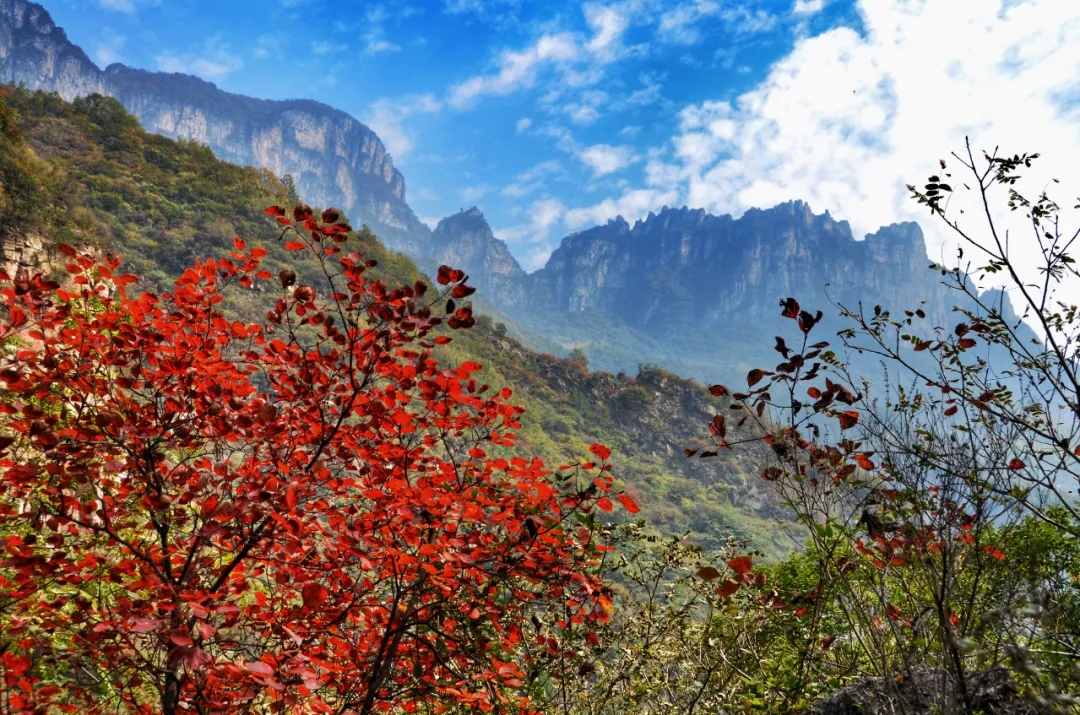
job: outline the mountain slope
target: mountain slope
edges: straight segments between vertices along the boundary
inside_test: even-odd
[[[276,272],[287,265],[302,273],[311,267],[279,245],[275,224],[261,213],[264,206],[287,201],[287,188],[268,172],[222,163],[205,148],[145,133],[114,99],[70,103],[44,93],[17,89],[0,100],[0,145],[0,186],[29,185],[55,187],[31,198],[39,210],[26,210],[20,222],[0,222],[0,243],[6,264],[28,263],[23,236],[37,235],[48,257],[48,239],[60,234],[65,240],[120,253],[127,268],[144,276],[146,288],[163,289],[194,257],[227,255],[237,234],[268,249],[265,266]],[[455,332],[442,357],[448,360],[473,360],[485,366],[481,378],[494,386],[510,385],[526,408],[519,446],[522,453],[538,453],[555,465],[583,458],[592,442],[605,442],[613,448],[616,474],[640,494],[644,512],[657,526],[677,533],[689,529],[702,544],[714,546],[730,535],[754,539],[758,546],[776,555],[794,545],[797,527],[788,520],[765,483],[757,479],[745,451],[708,460],[685,460],[681,449],[695,445],[707,432],[705,425],[724,405],[699,385],[651,367],[633,377],[585,371],[580,364],[527,349],[490,318],[481,316],[472,330]],[[377,275],[394,284],[410,283],[421,276],[414,262],[386,249],[371,232],[360,231],[351,239],[355,250],[378,261]],[[251,291],[234,293],[225,309],[255,321],[265,314],[270,295]]]
[[[102,71],[57,27],[43,6],[24,0],[0,0],[0,83],[24,83],[28,88],[56,92],[67,101],[94,93],[116,96],[147,130],[175,138],[190,139],[209,146],[219,158],[236,164],[266,168],[278,176],[292,175],[299,193],[315,204],[341,206],[357,220],[368,224],[394,248],[418,252],[430,233],[406,204],[404,180],[376,133],[350,115],[323,104],[308,100],[269,101],[223,92],[213,84],[188,75],[144,71],[115,63]]]

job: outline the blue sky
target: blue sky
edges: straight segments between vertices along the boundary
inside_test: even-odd
[[[912,215],[902,184],[919,180],[972,130],[994,144],[1010,145],[1035,135],[1068,147],[1060,167],[1079,146],[1076,101],[1080,88],[1080,3],[1038,0],[602,0],[580,3],[509,0],[429,0],[425,2],[342,2],[331,0],[45,0],[56,21],[102,66],[117,60],[136,67],[194,73],[230,91],[268,98],[313,97],[351,113],[378,131],[406,178],[409,204],[428,222],[476,204],[526,268],[538,268],[562,236],[620,214],[632,220],[667,203],[733,213],[798,197],[851,222],[858,234]]]

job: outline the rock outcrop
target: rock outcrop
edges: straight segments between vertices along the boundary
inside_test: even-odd
[[[526,273],[510,253],[505,243],[495,237],[483,214],[475,206],[441,220],[431,236],[426,252],[428,257],[433,263],[450,265],[465,270],[472,278],[470,282],[478,288],[484,296],[498,305],[518,305],[526,300]]]
[[[997,667],[979,673],[969,674],[967,683],[969,704],[965,707],[950,679],[942,671],[920,670],[898,681],[872,678],[836,692],[816,704],[811,711],[811,715],[935,715],[939,713],[979,713],[983,715],[1050,715],[1055,711],[1021,697],[1015,683],[1004,668]]]

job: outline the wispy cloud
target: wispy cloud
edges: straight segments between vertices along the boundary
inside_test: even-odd
[[[541,36],[535,43],[521,51],[504,51],[496,62],[497,71],[492,74],[475,76],[455,86],[450,92],[449,103],[461,109],[483,95],[503,95],[534,84],[538,70],[548,65],[571,62],[580,56],[580,46],[571,33]]]
[[[489,193],[490,187],[483,183],[482,185],[468,186],[461,190],[460,195],[462,200],[468,203],[474,203],[478,201]]]
[[[342,52],[348,49],[347,45],[343,43],[335,43],[324,40],[311,42],[311,50],[314,54],[322,56],[335,53]]]
[[[123,48],[126,42],[126,37],[118,34],[110,30],[106,30],[101,33],[101,38],[94,50],[94,57],[97,63],[102,67],[106,67],[121,60],[120,52]]]
[[[503,195],[513,198],[521,198],[544,188],[547,178],[561,174],[563,170],[561,164],[554,160],[546,160],[536,164],[529,169],[516,175],[511,183],[502,189]]]
[[[218,34],[205,40],[198,49],[178,54],[170,53],[161,53],[156,56],[156,63],[160,71],[192,74],[210,81],[219,81],[244,67],[243,59],[232,52],[230,46]]]
[[[362,120],[376,132],[392,155],[399,159],[413,149],[413,142],[404,129],[403,122],[411,116],[418,114],[429,114],[439,111],[443,105],[432,94],[417,94],[390,99],[386,98],[377,100]]]
[[[631,147],[625,145],[615,146],[607,144],[599,144],[583,148],[576,157],[592,170],[594,177],[603,176],[617,172],[640,160]]]
[[[825,6],[825,0],[795,0],[793,11],[794,15],[812,15],[821,12]]]

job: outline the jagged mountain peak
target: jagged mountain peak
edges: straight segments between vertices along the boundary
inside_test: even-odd
[[[465,231],[493,233],[484,215],[478,207],[474,206],[468,209],[463,209],[458,212],[440,220],[433,234],[433,241],[446,240],[454,232],[460,232]]]

